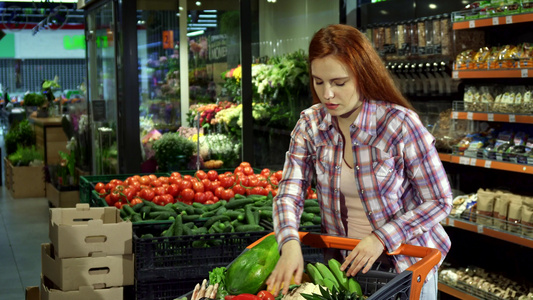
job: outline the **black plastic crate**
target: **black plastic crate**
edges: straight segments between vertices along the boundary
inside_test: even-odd
[[[399,274],[383,271],[371,270],[365,274],[359,273],[355,278],[361,286],[363,293],[363,295],[368,296],[368,300],[374,299],[379,300],[400,300],[409,299],[411,286],[412,275],[412,271],[405,271]]]
[[[141,280],[176,279],[206,277],[213,268],[227,266],[244,251],[246,247],[271,231],[221,233],[172,237],[159,237],[162,231],[168,228],[171,223],[136,224],[133,228],[133,242],[135,257],[135,277]],[[303,245],[302,252],[307,261],[323,261],[323,253],[321,249],[314,248]],[[314,231],[320,226],[310,226],[300,229],[304,231]],[[152,234],[154,238],[140,238],[145,234]]]
[[[202,282],[203,279],[208,279],[208,277],[198,278],[194,278],[190,278],[165,280],[149,281],[145,281],[136,279],[135,286],[135,294],[137,300],[173,300],[186,293],[193,290],[195,285]]]

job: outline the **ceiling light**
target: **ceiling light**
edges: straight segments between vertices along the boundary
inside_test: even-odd
[[[435,4],[429,4],[429,8],[432,9],[436,9],[437,7],[437,5]]]
[[[199,1],[197,1],[196,4],[197,6],[201,6],[202,3]]]
[[[217,24],[207,23],[198,24],[194,23],[190,23],[192,24],[189,24],[189,26],[194,27],[217,27]]]
[[[187,33],[187,36],[196,36],[204,34],[206,32],[203,30],[198,30],[200,31],[195,31]]]
[[[198,17],[201,18],[217,18],[217,15],[207,14],[199,14]]]
[[[179,9],[181,12],[183,9],[183,7],[180,6]]]

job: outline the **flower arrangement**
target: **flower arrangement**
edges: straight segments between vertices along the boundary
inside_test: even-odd
[[[233,166],[238,160],[241,147],[241,143],[236,143],[234,139],[227,135],[218,133],[216,134],[211,134],[200,137],[200,152],[204,161],[215,160],[219,160],[223,161],[223,166],[228,167]]]

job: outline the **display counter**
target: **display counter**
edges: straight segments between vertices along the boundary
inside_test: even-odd
[[[36,136],[36,147],[43,153],[44,157],[45,165],[59,164],[60,160],[59,151],[67,152],[66,146],[68,141],[68,139],[61,125],[61,117],[53,117],[45,118],[29,117],[30,122],[34,124],[34,129]]]

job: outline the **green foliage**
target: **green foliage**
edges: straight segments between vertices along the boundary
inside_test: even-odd
[[[27,107],[31,106],[35,106],[39,107],[43,105],[45,102],[45,97],[41,94],[33,93],[29,93],[24,96],[24,106],[28,106]]]
[[[36,146],[32,146],[30,147],[18,147],[16,151],[8,156],[9,161],[15,166],[29,166],[30,163],[36,160],[43,161],[43,156],[40,151],[39,151],[34,147]]]
[[[32,126],[27,119],[25,119],[17,123],[14,123],[5,136],[4,139],[6,151],[6,155],[10,155],[16,151],[18,147],[26,147],[30,146],[35,145],[35,133]]]
[[[162,135],[158,140],[154,141],[152,146],[155,152],[155,158],[158,164],[159,170],[164,171],[182,169],[186,169],[187,164],[197,148],[194,142],[173,132],[169,132]]]

